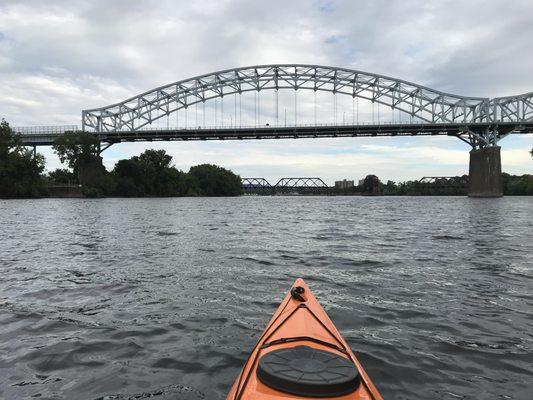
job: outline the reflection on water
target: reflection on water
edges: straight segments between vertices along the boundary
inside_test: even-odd
[[[0,399],[223,399],[244,360],[286,290],[297,276],[306,280],[354,350],[386,399],[530,399],[532,390],[533,334],[533,198],[474,199],[462,198],[246,197],[227,199],[179,199],[29,200],[0,201]]]

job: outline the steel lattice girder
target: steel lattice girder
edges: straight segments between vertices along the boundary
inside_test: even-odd
[[[490,102],[491,114],[492,118],[491,122],[508,122],[533,121],[533,91],[522,95],[514,96],[501,97],[493,99]]]
[[[463,177],[462,176],[458,177],[452,176],[441,176],[439,177],[423,177],[416,182],[419,184],[439,184],[443,187],[448,187],[467,186],[469,182],[469,178],[467,176]]]
[[[272,187],[270,183],[264,178],[241,178],[241,185],[243,188],[250,189],[270,188]]]
[[[164,141],[175,140],[179,141],[200,140],[253,140],[312,138],[366,137],[403,136],[425,136],[429,135],[450,136],[456,137],[475,147],[489,145],[511,133],[516,134],[533,134],[533,121],[520,123],[502,122],[497,124],[487,123],[465,124],[447,123],[430,123],[367,125],[332,125],[275,127],[277,126],[209,128],[190,129],[184,128],[155,129],[147,129],[138,131],[92,132],[101,142],[110,143],[145,141]],[[50,146],[54,144],[56,138],[60,136],[66,131],[78,131],[77,127],[65,126],[34,127],[32,128],[12,128],[15,132],[19,132],[21,143],[28,145]]]
[[[382,104],[402,111],[428,123],[470,123],[510,121],[515,122],[533,120],[533,93],[517,96],[496,98],[466,97],[446,93],[405,81],[371,73],[341,68],[313,65],[285,64],[283,65],[266,65],[238,68],[208,74],[162,86],[119,103],[100,108],[82,111],[82,128],[103,132],[128,131],[136,131],[171,113],[195,104],[237,93],[270,89],[288,89],[297,90],[304,89],[337,93],[361,98]]]
[[[320,178],[307,178],[304,177],[300,178],[281,178],[275,185],[276,188],[328,188],[327,184]]]

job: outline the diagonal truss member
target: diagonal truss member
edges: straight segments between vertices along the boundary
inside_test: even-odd
[[[199,76],[159,87],[115,104],[82,111],[82,129],[107,133],[130,131],[137,131],[174,112],[193,105],[229,95],[253,91],[289,89],[296,91],[303,90],[323,91],[364,99],[398,110],[427,123],[450,123],[462,125],[462,132],[458,137],[475,147],[493,145],[508,133],[498,127],[498,123],[509,122],[520,124],[533,120],[533,92],[521,95],[495,98],[467,97],[443,92],[410,82],[381,75],[343,68],[315,65],[293,64],[261,65],[230,69]],[[488,123],[481,132],[471,124]]]

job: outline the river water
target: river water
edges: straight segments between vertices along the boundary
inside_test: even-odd
[[[304,278],[357,355],[385,399],[533,399],[533,198],[472,199],[459,197],[244,197],[232,198],[112,199],[53,199],[0,201],[0,399],[224,399],[243,362],[286,291],[297,277]]]

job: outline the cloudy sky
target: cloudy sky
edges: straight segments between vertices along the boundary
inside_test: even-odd
[[[493,97],[533,91],[533,4],[532,0],[482,1],[378,1],[221,0],[211,1],[118,0],[90,1],[18,1],[0,0],[0,115],[14,126],[80,124],[81,110],[110,104],[158,86],[201,74],[239,66],[278,63],[305,63],[345,67],[392,76],[460,95]],[[376,173],[383,180],[407,180],[429,175],[456,175],[468,172],[468,146],[456,138],[369,138],[193,143],[131,143],[115,145],[103,153],[105,165],[110,169],[117,160],[138,154],[147,148],[162,148],[173,155],[177,167],[186,170],[192,165],[207,162],[231,168],[242,176],[262,176],[274,181],[282,176],[319,176],[330,182],[339,178],[359,179],[369,173]],[[515,136],[501,141],[503,170],[518,174],[533,172],[533,162],[526,151],[533,146],[533,136]],[[319,99],[321,119],[332,120],[332,96]],[[338,119],[351,118],[352,106],[343,99],[337,107]],[[42,147],[50,170],[61,166],[51,149]],[[304,116],[298,116],[298,122],[304,122],[307,98],[302,97]],[[362,112],[361,118],[371,119],[370,114]],[[262,104],[270,104],[267,96]]]

